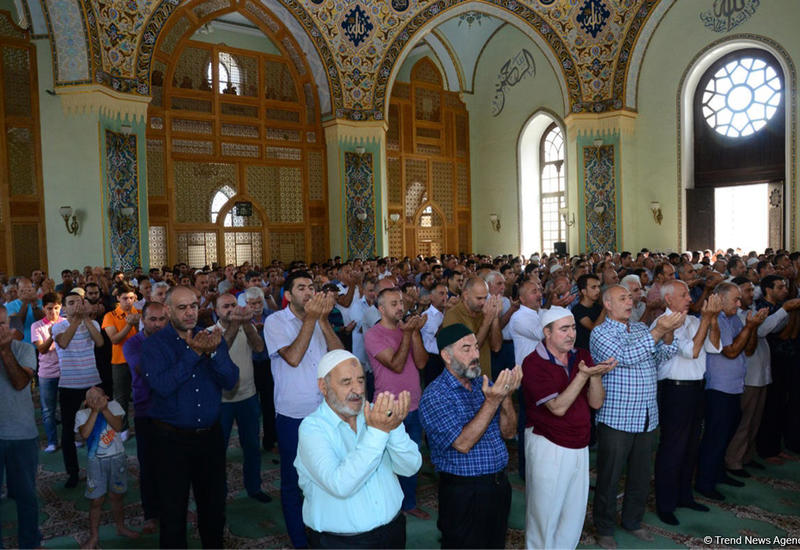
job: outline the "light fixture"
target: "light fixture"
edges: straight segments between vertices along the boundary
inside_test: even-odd
[[[357,221],[363,224],[367,219],[368,215],[366,210],[362,206],[358,206],[353,209],[353,215]]]
[[[130,230],[134,225],[134,216],[135,210],[132,206],[118,207],[109,206],[109,220],[112,227],[119,235]]]
[[[654,221],[660,226],[662,222],[663,216],[660,203],[656,201],[651,201],[650,206],[651,212],[653,213]]]
[[[593,140],[593,142],[594,146],[599,148],[600,147],[604,144],[603,139],[599,138],[597,138]]]
[[[601,223],[605,223],[606,215],[605,217],[605,213],[606,207],[602,204],[596,204],[593,208],[593,210],[596,216]]]
[[[69,234],[76,235],[79,229],[79,224],[77,220],[77,214],[73,215],[73,210],[71,206],[61,206],[59,209],[59,213],[64,220],[66,228]],[[71,216],[71,222],[69,221]]]
[[[494,231],[499,232],[501,228],[501,223],[499,218],[497,214],[492,212],[489,216],[489,220]]]
[[[131,125],[129,124],[122,124],[120,128],[120,132],[126,135],[129,135],[133,134],[133,129]]]
[[[389,214],[389,224],[386,224],[390,227],[397,225],[397,224],[401,217],[399,213],[395,212]]]
[[[359,156],[364,155],[366,151],[365,147],[361,146],[357,146],[356,148],[355,146],[355,151]]]
[[[565,223],[568,227],[572,227],[575,223],[574,212],[568,219],[569,212],[568,207],[559,207],[559,213],[562,217]]]

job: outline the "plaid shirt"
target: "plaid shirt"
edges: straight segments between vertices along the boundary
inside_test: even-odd
[[[436,471],[462,476],[476,476],[495,473],[506,467],[508,460],[508,453],[499,428],[499,408],[480,440],[465,454],[456,450],[452,445],[466,425],[474,418],[485,399],[481,389],[482,379],[478,378],[471,382],[472,391],[467,390],[446,368],[425,390],[421,399],[419,408],[422,425],[427,435],[432,461]]]
[[[669,345],[654,342],[646,324],[637,322],[626,324],[607,318],[601,325],[592,330],[590,337],[590,351],[595,364],[613,357],[618,361],[618,365],[611,371],[603,376],[603,382],[606,392],[604,404],[597,413],[595,420],[619,431],[632,432],[652,431],[658,426],[657,389],[657,366],[677,354],[678,348],[675,342]]]

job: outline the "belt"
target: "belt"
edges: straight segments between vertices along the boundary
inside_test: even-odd
[[[669,385],[678,386],[683,386],[694,387],[704,385],[705,381],[703,379],[697,380],[685,380],[664,379],[662,382]]]
[[[177,427],[157,419],[153,419],[153,424],[158,427],[170,432],[186,435],[199,435],[209,433],[220,425],[217,423],[209,427],[200,428],[194,429]]]
[[[503,343],[513,343],[513,339],[505,339],[504,338]]]
[[[505,481],[507,477],[505,469],[502,469],[497,472],[489,474],[474,476],[460,476],[443,472],[439,472],[440,480],[451,484],[472,485],[480,485],[484,484],[495,485],[499,485]]]
[[[344,539],[359,537],[376,534],[392,526],[402,519],[402,510],[391,520],[385,524],[376,527],[369,531],[360,533],[346,533],[324,532],[316,531],[316,532],[329,537],[334,537]],[[315,531],[313,529],[307,528],[311,531]]]

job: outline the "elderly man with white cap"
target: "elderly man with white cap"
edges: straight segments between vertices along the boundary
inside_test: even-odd
[[[344,350],[334,350],[323,356],[317,367],[318,386],[325,400],[300,423],[297,456],[294,463],[305,499],[303,505],[303,520],[308,529],[308,540],[311,548],[405,548],[405,517],[400,511],[403,494],[397,475],[410,476],[419,470],[422,460],[418,447],[406,433],[402,422],[408,413],[410,394],[404,390],[397,397],[387,391],[376,395],[372,406],[365,399],[365,376],[360,361],[352,354]]]
[[[588,350],[574,348],[576,336],[576,322],[570,310],[555,306],[541,314],[544,338],[524,361],[522,386],[525,398],[527,427],[525,431],[526,475],[526,548],[575,548],[580,540],[588,500],[589,472],[590,408],[599,409],[604,402],[605,392],[601,379],[604,374],[614,368],[616,361],[613,357],[595,365]]]

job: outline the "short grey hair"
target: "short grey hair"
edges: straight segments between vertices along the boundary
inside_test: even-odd
[[[256,286],[252,286],[244,290],[245,298],[247,300],[259,298],[263,300],[264,298],[264,293],[261,288]]]
[[[664,299],[668,296],[673,294],[676,286],[681,285],[685,286],[688,290],[688,285],[683,281],[677,279],[669,280],[661,285],[660,292],[661,298]]]
[[[627,275],[620,280],[620,285],[625,286],[630,292],[630,283],[635,283],[640,288],[642,287],[641,280],[639,276],[634,274],[629,274],[631,275]]]
[[[151,295],[159,289],[161,288],[165,288],[169,291],[170,285],[166,282],[162,281],[158,281],[158,282],[152,284],[151,289]]]
[[[495,280],[499,278],[504,280],[503,275],[498,271],[489,271],[488,273],[484,274],[482,278],[488,284],[486,285],[492,284]]]

